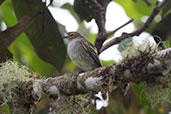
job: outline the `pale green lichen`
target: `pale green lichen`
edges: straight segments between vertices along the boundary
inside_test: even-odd
[[[18,107],[15,107],[17,102],[16,99],[17,101],[16,97],[18,93],[16,88],[20,88],[21,86],[25,86],[24,83],[25,82],[27,82],[33,78],[28,77],[31,76],[31,72],[29,70],[26,66],[19,65],[18,63],[11,60],[7,60],[6,62],[0,63],[0,106],[3,106],[5,104],[9,104],[9,102],[11,106],[15,106],[12,108],[14,109]]]
[[[90,93],[86,94],[82,94],[73,96],[68,96],[61,101],[63,102],[62,104],[60,100],[57,102],[60,102],[60,104],[57,103],[56,108],[53,112],[53,113],[58,114],[95,114],[95,112],[97,112],[95,108],[90,102],[91,94]]]
[[[146,73],[144,69],[147,64],[148,66],[148,63],[153,63],[154,60],[158,50],[158,45],[150,45],[152,44],[148,41],[143,41],[145,42],[141,44],[136,47],[137,46],[132,45],[126,48],[122,53],[124,64],[121,66],[125,67],[122,69],[131,69],[131,73],[135,75],[137,75],[133,78],[144,76],[145,72]],[[148,81],[145,81],[144,89],[146,97],[151,104],[152,107],[154,107],[165,102],[170,102],[171,104],[171,70],[170,66],[167,66],[167,65],[162,69],[166,69],[162,72],[161,76],[156,76],[152,74],[146,74],[150,76],[151,75],[153,75],[152,81],[146,80]],[[161,61],[160,61],[161,63],[163,62]]]
[[[146,96],[146,97],[149,101],[151,103],[152,107],[154,107],[159,104],[161,104],[165,102],[169,102],[171,105],[171,67],[169,66],[165,66],[165,70],[162,72],[162,76],[157,76],[152,84],[148,83],[145,84],[144,88]]]
[[[121,54],[124,59],[126,58],[127,59],[133,57],[141,56],[143,52],[144,53],[147,53],[157,51],[157,45],[154,45],[149,42],[151,41],[143,41],[142,44],[137,45],[139,46],[136,46],[132,44],[131,44],[127,47],[123,51]]]
[[[152,85],[148,84],[144,86],[144,89],[146,97],[150,103],[152,107],[152,108],[158,106],[156,105],[161,104],[165,102],[165,101],[171,103],[170,98],[171,92],[171,88],[167,87],[163,87],[162,85]]]

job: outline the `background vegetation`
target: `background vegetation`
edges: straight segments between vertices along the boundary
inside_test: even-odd
[[[54,76],[70,72],[74,72],[76,69],[75,65],[72,62],[67,55],[65,42],[63,41],[63,37],[66,33],[65,26],[55,21],[48,9],[45,5],[41,0],[0,0],[0,27],[2,32],[4,22],[8,29],[9,28],[15,25],[26,15],[31,16],[39,12],[43,13],[33,19],[33,22],[26,31],[19,35],[17,39],[6,49],[6,47],[0,46],[1,51],[0,54],[0,62],[4,61],[8,58],[12,58],[18,62],[27,66],[34,72],[42,76]],[[118,89],[112,92],[110,96],[110,102],[108,107],[96,113],[115,114],[168,114],[171,109],[171,104],[167,103],[162,104],[158,104],[157,106],[152,108],[149,103],[146,99],[143,90],[143,84],[136,85],[132,84],[128,91],[127,95],[123,96],[122,92]],[[133,23],[137,29],[141,27],[144,23],[141,19],[145,16],[150,16],[152,11],[156,6],[156,0],[108,0],[100,1],[102,0],[97,0],[105,9],[109,2],[115,2],[121,5],[126,12],[127,16],[134,19]],[[157,16],[162,18],[158,21],[154,20],[146,31],[147,32],[152,35],[157,35],[162,41],[166,47],[171,47],[171,0],[166,5],[160,12]],[[73,6],[67,3],[60,7],[66,9],[72,14],[79,24],[78,31],[86,36],[90,42],[94,43],[97,34],[92,34],[89,29],[84,26],[83,20],[90,21],[93,17],[91,10],[84,2],[84,0],[75,0]],[[46,105],[45,100],[38,108],[39,111],[37,113],[43,114],[43,111],[46,110]],[[102,61],[104,66],[113,64],[115,61]],[[6,114],[10,113],[8,106],[4,106],[3,109]],[[53,6],[53,0],[51,0],[50,6],[56,7],[58,6]],[[0,45],[2,42],[0,40]]]

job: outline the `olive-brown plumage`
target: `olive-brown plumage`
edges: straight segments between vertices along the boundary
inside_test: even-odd
[[[69,32],[67,38],[69,42],[67,50],[68,52],[68,54],[71,59],[76,65],[76,66],[85,71],[93,70],[94,69],[102,66],[99,60],[98,53],[97,54],[97,49],[80,34],[81,33],[75,32]]]

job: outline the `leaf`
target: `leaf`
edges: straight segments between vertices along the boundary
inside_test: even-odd
[[[169,39],[171,36],[171,21],[170,23],[171,17],[171,13],[169,14],[162,19],[162,21],[161,21],[154,26],[152,31],[152,35],[156,35],[160,37],[162,40],[163,41]]]
[[[58,74],[59,76],[59,74],[56,68],[52,65],[46,62],[39,58],[35,51],[33,47],[27,38],[28,37],[24,34],[21,34],[21,37],[17,38],[15,42],[11,45],[9,49],[10,49],[10,50],[13,54],[14,55],[14,59],[21,63],[26,65],[31,69],[33,70],[31,71],[38,73],[43,76],[53,76]]]
[[[133,87],[134,91],[136,92],[140,99],[140,102],[142,106],[146,106],[146,105],[150,106],[149,102],[148,101],[145,96],[145,94],[143,88],[144,84],[142,83],[138,84],[134,84]]]
[[[133,18],[134,18],[134,25],[135,23],[137,27],[139,27],[143,24],[142,19],[142,17],[147,16],[148,16],[153,12],[151,11],[155,8],[156,4],[156,1],[158,0],[150,0],[149,2],[151,5],[150,6],[146,4],[145,0],[114,0],[112,1],[116,2],[121,5],[124,9],[128,17]]]
[[[0,4],[2,4],[4,1],[5,0],[0,0]]]
[[[19,23],[14,26],[8,28],[4,31],[0,32],[0,53],[1,57],[0,55],[0,60],[1,62],[8,58],[11,58],[12,56],[12,54],[8,51],[8,47],[12,44],[19,35],[31,24],[33,20],[31,16],[31,18],[27,16],[26,16],[22,18]]]
[[[0,4],[0,8],[2,12],[2,16],[3,20],[7,26],[8,27],[9,27],[13,26],[18,23],[18,22],[14,14],[13,8],[12,5],[11,0],[5,0],[5,1],[1,6]]]
[[[171,1],[168,1],[168,2],[165,7],[164,7],[162,11],[162,15],[160,16],[162,16],[162,20],[153,27],[152,31],[152,35],[156,35],[160,37],[162,40],[163,41],[167,40],[167,39],[171,38],[171,21],[170,23],[171,17],[171,8],[170,10],[171,6]]]
[[[171,46],[171,36],[169,40],[168,38],[168,40],[163,42],[165,48],[170,48]]]
[[[112,60],[109,61],[101,60],[102,66],[108,66],[113,64],[116,63]]]
[[[13,56],[13,59],[18,62],[22,64],[24,64],[28,66],[34,72],[36,72],[43,76],[51,76],[56,75],[58,74],[57,69],[53,66],[44,61],[38,57],[33,47],[27,37],[25,33],[22,33],[13,43],[8,49],[9,49]],[[6,27],[10,27],[16,24],[17,22],[17,20],[14,14],[12,5],[11,0],[5,0],[5,1],[0,7],[0,8],[2,12],[2,18],[5,23],[8,26]],[[4,51],[3,53],[5,53]]]
[[[45,7],[44,6],[41,0],[15,0],[11,1],[13,2],[15,13],[18,19],[19,19],[26,15],[32,15],[40,11],[44,11],[44,15],[37,16],[33,24],[28,28],[26,32],[25,32],[35,49],[36,52],[40,58],[49,63],[55,66],[58,70],[59,72],[62,69],[65,61],[66,53],[66,48],[61,35],[58,29],[58,25],[55,21],[48,9]]]
[[[82,22],[82,20],[86,20],[87,22],[91,21],[91,20],[93,17],[93,15],[90,9],[89,10],[89,6],[85,3],[85,0],[74,0],[74,9],[79,16],[81,20]]]
[[[82,22],[82,20],[86,20],[87,22],[91,21],[92,17],[93,19],[93,14],[88,5],[88,4],[85,3],[85,0],[74,0],[74,9],[79,16],[81,20]],[[111,0],[97,0],[103,7],[105,11],[107,7],[107,6]]]
[[[32,22],[33,21],[33,17],[30,17],[26,16],[24,17],[20,20],[18,24],[14,25],[16,26],[9,27],[4,31],[0,32],[0,42],[1,40],[0,45],[0,51],[2,54],[2,50],[7,49],[15,40],[23,31],[25,31]]]
[[[162,11],[162,17],[164,17],[169,14],[171,13],[171,8],[170,10],[171,6],[171,1],[168,1],[168,2],[165,6]]]

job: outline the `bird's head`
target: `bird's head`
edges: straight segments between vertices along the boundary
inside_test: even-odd
[[[77,38],[79,39],[80,38],[84,38],[80,33],[76,32],[70,32],[69,31],[68,36],[64,37],[66,38],[70,41]]]

